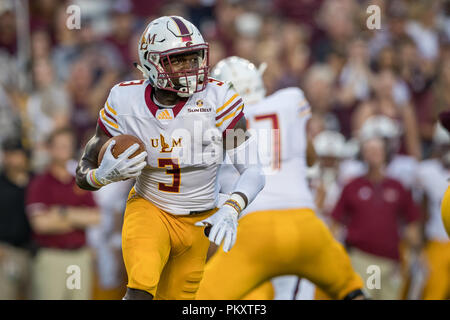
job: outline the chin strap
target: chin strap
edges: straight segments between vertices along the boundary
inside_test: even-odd
[[[135,67],[139,70],[140,70],[143,75],[145,79],[149,79],[149,74],[147,70],[137,63],[135,62],[133,63]]]
[[[150,80],[150,76],[148,70],[147,70],[136,62],[133,62],[134,66],[139,70],[140,70],[143,75],[145,79],[149,79],[152,84],[152,81]],[[188,92],[190,93],[184,92],[179,92],[177,93],[179,97],[185,98],[189,97],[194,93],[192,92]],[[186,90],[187,92],[187,88],[186,86]]]
[[[258,68],[258,72],[260,73],[261,77],[267,68],[267,64],[268,63],[264,62],[260,64]]]

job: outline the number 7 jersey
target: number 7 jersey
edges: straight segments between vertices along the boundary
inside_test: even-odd
[[[211,209],[217,206],[218,191],[217,172],[223,159],[222,141],[228,129],[232,129],[243,116],[244,105],[239,95],[227,84],[210,78],[206,89],[178,102],[175,106],[168,108],[159,108],[153,101],[153,88],[147,80],[123,82],[113,87],[104,106],[99,112],[98,125],[110,137],[123,134],[129,134],[138,137],[145,145],[148,154],[147,165],[136,181],[135,189],[138,194],[166,212],[176,215],[185,215],[195,211],[202,211]]]
[[[252,203],[243,211],[242,216],[248,213],[256,211],[298,208],[306,208],[315,209],[314,199],[308,185],[306,174],[306,150],[307,146],[306,125],[310,115],[310,107],[301,89],[292,87],[282,89],[254,104],[246,106],[247,129],[258,137],[258,151],[266,178],[265,186]],[[220,171],[219,177],[221,188],[221,192],[227,194],[231,192],[239,176],[237,171],[227,158]]]

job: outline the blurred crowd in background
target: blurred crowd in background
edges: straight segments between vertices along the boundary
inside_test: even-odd
[[[227,56],[237,55],[256,64],[267,63],[264,80],[268,96],[279,89],[294,86],[303,90],[313,110],[308,129],[315,143],[319,161],[308,173],[316,198],[317,212],[334,230],[337,237],[350,247],[358,247],[364,235],[371,238],[372,246],[396,247],[388,253],[365,248],[368,261],[377,256],[391,262],[385,282],[394,294],[382,296],[397,299],[450,299],[450,244],[438,216],[440,202],[450,176],[450,137],[438,124],[438,113],[450,109],[450,1],[398,0],[176,0],[96,0],[61,1],[55,0],[0,0],[0,168],[0,299],[33,299],[48,298],[45,294],[46,282],[58,282],[56,274],[41,272],[50,256],[38,257],[43,247],[64,249],[71,252],[87,248],[94,253],[91,260],[82,260],[92,267],[84,296],[75,296],[65,292],[66,282],[56,284],[55,295],[49,298],[121,299],[126,283],[120,248],[121,218],[130,184],[126,182],[111,185],[93,194],[81,195],[72,178],[81,150],[95,130],[98,114],[112,87],[118,82],[141,78],[141,73],[132,66],[137,60],[137,42],[147,23],[161,15],[175,15],[184,17],[196,25],[210,45],[210,67]],[[96,207],[85,220],[72,222],[70,227],[58,226],[57,218],[40,220],[38,205],[59,206],[56,215],[68,215],[66,206],[52,201],[42,181],[49,168],[58,173],[62,184],[73,184],[74,197],[91,197],[69,207]],[[378,211],[394,212],[395,217],[373,221],[368,232],[345,220],[344,215],[359,215],[357,203],[372,193],[380,194]],[[356,189],[359,199],[349,199],[348,183],[378,167],[382,176],[388,175],[397,192],[385,185]],[[70,14],[66,10],[72,3],[81,7],[81,29],[69,29],[66,24]],[[370,4],[380,7],[381,26],[380,30],[369,30],[366,23],[370,14],[366,10]],[[73,145],[73,152],[62,152],[67,146]]]

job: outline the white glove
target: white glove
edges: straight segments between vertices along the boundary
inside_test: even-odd
[[[201,221],[195,223],[195,226],[208,226],[213,225],[209,233],[209,240],[219,246],[223,242],[223,249],[226,253],[232,248],[236,241],[237,231],[237,224],[238,212],[234,208],[230,206],[225,204],[215,213],[211,216]]]
[[[112,147],[115,145],[114,139],[108,146],[101,163],[99,167],[88,174],[87,180],[91,185],[95,183],[97,188],[111,183],[131,178],[137,178],[141,173],[146,164],[147,153],[145,151],[140,153],[139,155],[131,159],[128,158],[139,149],[139,145],[137,143],[132,145],[127,149],[116,159],[111,152]]]

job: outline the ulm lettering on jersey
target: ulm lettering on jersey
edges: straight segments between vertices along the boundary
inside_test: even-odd
[[[257,148],[258,145],[266,145],[272,142],[271,137],[275,134],[269,134],[273,131],[270,129],[261,129],[257,130],[250,128],[246,133],[241,129],[231,130],[226,135],[226,139],[223,139],[223,135],[218,128],[212,128],[204,129],[203,121],[194,121],[194,127],[189,129],[179,128],[173,130],[170,136],[161,134],[157,137],[148,137],[149,148],[163,154],[170,154],[170,158],[178,158],[179,164],[188,165],[208,165],[216,163],[222,163],[223,159],[223,151],[226,149],[232,149],[236,139],[243,141],[243,136],[247,134],[250,136],[255,136],[259,144],[251,144],[249,148]],[[257,153],[247,150],[246,155],[230,160],[240,164],[254,164],[258,163]]]
[[[183,307],[183,312],[182,310],[183,315],[208,315],[213,318],[216,310],[216,307],[199,307],[193,306],[190,304],[189,303],[189,307]]]
[[[153,148],[158,148],[160,145],[161,147],[160,153],[171,153],[174,147],[182,147],[182,142],[181,144],[182,139],[181,137],[176,140],[172,138],[172,142],[171,146],[167,143],[166,142],[164,136],[160,133],[160,138],[151,139],[151,144]]]

